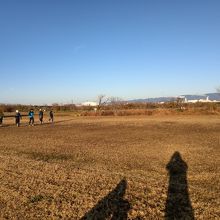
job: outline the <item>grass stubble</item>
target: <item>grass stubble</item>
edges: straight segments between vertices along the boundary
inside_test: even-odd
[[[5,219],[137,219],[174,219],[174,217],[181,219],[220,219],[220,180],[219,175],[220,159],[220,118],[216,116],[157,116],[148,117],[144,116],[120,117],[86,117],[72,118],[65,116],[57,119],[57,123],[31,127],[24,125],[19,128],[15,127],[10,120],[6,121],[7,126],[0,128],[0,218]],[[183,166],[178,159],[171,157],[179,152]],[[171,161],[174,161],[174,169],[168,170]],[[182,167],[188,167],[181,173]]]

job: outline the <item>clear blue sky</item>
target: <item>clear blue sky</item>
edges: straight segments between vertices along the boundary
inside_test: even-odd
[[[70,102],[93,101],[100,94],[120,97],[124,99],[142,98],[164,96],[175,96],[183,94],[201,94],[209,92],[214,92],[216,87],[220,85],[220,0],[96,0],[0,0],[0,102],[13,103],[41,104],[57,102],[61,103]]]

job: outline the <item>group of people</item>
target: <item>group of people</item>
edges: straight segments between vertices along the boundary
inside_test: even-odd
[[[29,126],[34,126],[35,118],[34,118],[35,116],[33,108],[32,110],[31,108],[28,114],[29,122]],[[15,123],[18,128],[20,125],[20,124],[22,117],[21,113],[17,110],[16,109],[15,116]],[[43,124],[44,112],[42,109],[39,109],[39,120],[41,124]],[[52,109],[49,113],[49,121],[52,122],[54,121],[54,115]],[[4,115],[2,111],[0,109],[0,126],[2,126],[3,122]]]

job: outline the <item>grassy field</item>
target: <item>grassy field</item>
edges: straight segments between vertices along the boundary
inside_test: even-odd
[[[16,128],[11,118],[5,120],[5,126],[0,128],[0,218],[6,219],[140,219],[220,219],[220,116],[173,116],[89,117],[71,117],[63,115],[57,117],[54,124],[46,124],[29,127],[25,118],[21,127]]]

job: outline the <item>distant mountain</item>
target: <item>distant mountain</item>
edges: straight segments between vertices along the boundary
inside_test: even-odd
[[[157,98],[153,98],[139,99],[129,100],[126,102],[133,103],[153,103],[164,102],[168,102],[176,100],[177,97],[159,97]],[[184,96],[188,99],[186,100],[193,100],[206,99],[208,95],[209,96],[209,100],[215,100],[220,101],[220,93],[206,93],[208,94],[200,95],[182,95],[180,96]]]
[[[205,95],[209,96],[209,99],[212,100],[216,100],[220,101],[220,93],[209,93]]]
[[[188,99],[186,100],[191,100],[206,99],[208,95],[210,101],[211,100],[215,100],[220,101],[220,93],[208,93],[204,95],[182,95],[184,96]]]
[[[154,98],[138,99],[130,100],[127,102],[132,103],[151,103],[166,102],[173,101],[177,98],[173,97],[157,97],[159,98]]]

